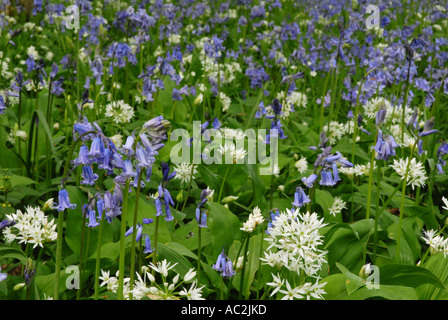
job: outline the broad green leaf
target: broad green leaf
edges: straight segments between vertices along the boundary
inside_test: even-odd
[[[10,178],[11,186],[13,187],[20,186],[24,186],[33,184],[37,183],[35,181],[25,176],[13,175],[11,175]]]
[[[414,288],[401,286],[380,285],[380,289],[374,289],[362,288],[358,290],[349,296],[348,297],[349,300],[361,300],[378,298],[382,298],[390,300],[418,300],[416,293]]]
[[[373,232],[374,226],[374,221],[371,219],[364,219],[351,224],[352,230],[345,228],[338,228],[330,238],[325,237],[325,250],[328,250],[328,254],[329,274],[336,272],[336,262],[338,262],[346,267],[350,271],[356,273],[359,271],[364,262],[363,259],[363,251],[370,236]]]
[[[422,267],[416,266],[397,264],[386,264],[388,265],[381,266],[379,270],[380,272],[380,281],[381,285],[391,285],[404,286],[416,288],[424,284],[431,284],[438,288],[445,289],[445,285],[441,282],[439,278],[430,271]]]
[[[448,285],[448,257],[445,257],[443,253],[439,253],[429,257],[421,266],[426,269],[430,271],[436,277],[447,287]],[[421,300],[448,300],[448,294],[447,290],[439,288],[431,284],[424,284],[416,289],[418,296]]]
[[[211,202],[207,204],[209,208],[209,217],[210,221],[209,226],[211,234],[211,240],[212,252],[217,255],[221,252],[223,248],[228,249],[233,242],[233,241],[241,238],[240,223],[238,217],[225,207],[215,202]]]

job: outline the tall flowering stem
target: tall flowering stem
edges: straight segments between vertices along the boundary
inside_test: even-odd
[[[126,225],[126,221],[128,202],[129,190],[130,180],[126,178],[125,185],[123,191],[123,202],[121,218],[121,223],[120,246],[119,269],[119,280],[117,294],[119,300],[123,300],[124,296],[123,295],[124,275],[125,267],[125,241]]]
[[[55,268],[54,291],[54,297],[53,295],[54,300],[59,300],[59,285],[60,273],[62,258],[62,247],[63,227],[63,223],[66,209],[62,211],[59,211],[58,215],[57,226],[57,242],[56,257]],[[93,131],[89,131],[84,134],[79,136],[73,143],[71,148],[68,153],[65,165],[63,174],[63,178],[61,181],[62,187],[65,188],[65,183],[68,176],[70,166],[70,162],[73,154],[78,144],[81,140],[83,136],[95,132]]]
[[[101,247],[101,243],[104,226],[105,220],[105,214],[104,211],[101,215],[100,220],[99,232],[98,237],[98,244],[96,254],[96,260],[95,275],[94,296],[94,300],[98,300],[99,296],[98,294],[99,288],[100,267]]]
[[[416,146],[418,141],[418,139],[417,138],[411,149],[411,153],[407,164],[405,173],[404,178],[402,184],[402,193],[400,206],[399,219],[398,232],[397,237],[397,241],[396,254],[395,258],[397,263],[399,263],[400,259],[399,255],[401,246],[402,230],[403,213],[404,209],[404,202],[406,190],[408,175],[409,177],[409,171],[411,160],[412,157]]]
[[[133,230],[136,230],[137,226],[138,204],[140,195],[141,185],[143,170],[140,170],[138,177],[138,181],[137,185],[135,201],[133,223]],[[130,288],[132,291],[133,282],[134,284],[135,256],[135,252],[136,242],[137,232],[133,232],[132,237],[131,261],[130,276]]]

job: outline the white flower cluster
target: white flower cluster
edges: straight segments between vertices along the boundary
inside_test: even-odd
[[[305,172],[308,168],[308,163],[306,159],[307,158],[301,157],[301,159],[295,162],[294,166],[296,167],[299,173],[301,173]]]
[[[369,175],[370,167],[370,162],[365,165],[356,164],[352,167],[342,167],[338,168],[340,172],[346,175],[351,179],[355,176],[363,176],[363,175],[367,176]],[[376,167],[374,162],[374,169],[373,167],[374,171]]]
[[[282,114],[283,112],[282,118],[288,118],[290,114],[294,110],[294,106],[295,107],[307,108],[308,99],[305,94],[300,92],[294,91],[287,95],[284,91],[280,91],[277,95],[277,97],[282,105]],[[268,114],[273,114],[272,108],[269,106],[265,108]]]
[[[436,230],[431,230],[427,231],[423,231],[424,236],[422,236],[422,238],[430,248],[431,253],[436,253],[440,252],[444,254],[445,258],[448,252],[448,239],[444,239],[439,233],[438,235]]]
[[[332,206],[329,210],[330,214],[331,214],[334,216],[336,216],[336,214],[341,213],[342,210],[346,208],[346,202],[341,199],[342,198],[336,197],[335,198]]]
[[[242,161],[245,157],[247,155],[247,151],[245,149],[241,148],[236,148],[235,144],[231,143],[225,143],[224,147],[223,145],[219,146],[218,150],[217,150],[220,154],[225,156],[225,160],[229,157],[232,161],[234,163],[238,163]]]
[[[56,225],[54,220],[48,221],[48,217],[44,213],[39,207],[35,207],[27,206],[25,214],[20,210],[10,215],[6,215],[7,220],[16,222],[15,224],[3,229],[3,233],[7,242],[11,242],[15,240],[19,240],[19,243],[29,243],[34,244],[33,248],[38,246],[43,247],[43,244],[48,242],[55,241],[57,237]]]
[[[124,278],[123,295],[126,300],[134,299],[135,300],[140,300],[146,297],[152,300],[177,300],[184,298],[191,300],[205,300],[202,297],[202,287],[197,287],[197,280],[192,281],[197,272],[191,269],[183,276],[183,280],[179,281],[181,276],[177,273],[172,279],[170,284],[168,281],[168,271],[176,266],[178,263],[172,264],[165,259],[155,265],[150,262],[149,267],[142,267],[142,275],[136,272],[137,278],[134,282],[132,290],[130,288],[130,278]],[[119,273],[118,270],[115,277],[110,277],[110,272],[101,270],[103,275],[99,278],[102,280],[101,286],[106,286],[108,291],[116,293],[119,285]],[[151,268],[161,276],[161,286],[156,282],[156,278],[151,274]],[[177,291],[181,285],[190,282],[192,283],[188,289],[184,287],[179,291]],[[149,285],[147,282],[149,279]]]
[[[330,124],[328,132],[327,131],[327,125],[323,128],[326,132],[326,134],[329,139],[329,144],[333,145],[338,141],[346,134],[350,134],[354,132],[354,126],[352,123],[351,126],[349,121],[345,123],[341,123],[337,121],[331,121]]]
[[[381,97],[376,97],[369,100],[363,107],[365,116],[370,119],[375,119],[377,114],[381,107],[385,108],[386,110],[385,123],[401,123],[402,112],[401,106],[396,106],[392,105],[390,101],[385,98]],[[413,112],[412,108],[405,108],[405,122],[408,122]]]
[[[413,190],[417,186],[421,187],[425,186],[425,182],[427,178],[424,168],[422,163],[418,161],[414,158],[412,158],[409,165],[409,172],[407,178],[407,185],[411,185]],[[402,180],[404,180],[406,174],[406,170],[409,162],[409,158],[406,158],[406,160],[400,159],[398,160],[394,159],[394,163],[390,166],[396,171],[398,175],[400,175]]]
[[[194,178],[194,174],[198,173],[197,172],[196,167],[198,167],[193,165],[195,164],[191,164],[184,162],[181,163],[176,165],[174,171],[176,172],[175,179],[178,179],[185,183],[189,183],[190,181],[190,176],[193,180]]]
[[[243,222],[243,227],[239,229],[245,232],[252,233],[258,225],[262,224],[264,221],[264,219],[258,206],[253,209],[253,212],[249,215],[248,219],[244,224]]]
[[[310,300],[311,297],[317,299],[323,299],[323,295],[326,293],[323,289],[327,282],[321,283],[317,281],[315,283],[307,282],[300,286],[296,287],[292,287],[288,280],[280,278],[280,274],[276,276],[272,273],[273,281],[266,284],[275,288],[274,289],[271,296],[278,292],[283,294],[282,300],[306,299]]]
[[[323,237],[319,234],[319,230],[326,225],[321,218],[320,221],[316,213],[308,213],[301,214],[298,209],[292,210],[286,209],[286,211],[278,214],[272,222],[272,226],[267,230],[268,236],[264,239],[271,243],[265,252],[265,258],[260,258],[264,263],[277,268],[284,267],[296,275],[304,274],[309,279],[314,279],[314,284],[308,281],[300,284],[295,288],[291,288],[289,283],[274,277],[274,282],[268,284],[274,288],[272,295],[278,292],[285,294],[285,298],[302,298],[304,294],[309,298],[310,296],[321,298],[324,284],[319,284],[319,277],[317,273],[321,270],[323,264],[326,263],[326,251],[317,248],[323,244]],[[283,285],[286,285],[286,291],[282,290]]]
[[[12,129],[8,135],[8,141],[12,143],[13,144],[15,144],[16,140],[16,138],[18,138],[23,141],[26,141],[27,139],[27,135],[26,131],[20,130],[19,129],[18,124],[15,124],[14,128]]]
[[[134,111],[133,107],[126,103],[122,100],[117,100],[119,101],[114,101],[106,105],[105,117],[109,117],[114,119],[112,120],[118,123],[126,123],[130,122],[130,121],[134,115]]]

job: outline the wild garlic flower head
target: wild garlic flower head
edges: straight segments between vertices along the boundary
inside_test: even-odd
[[[327,252],[318,248],[323,242],[323,237],[319,234],[319,230],[326,225],[321,218],[320,221],[316,213],[308,213],[301,214],[298,209],[292,210],[286,209],[286,211],[278,214],[272,222],[267,230],[268,236],[264,239],[270,243],[265,254],[265,258],[260,259],[271,266],[284,266],[289,270],[295,272],[303,271],[308,276],[314,276],[320,269],[322,264],[326,262],[325,256]]]
[[[448,239],[443,238],[439,233],[438,235],[436,230],[427,230],[429,231],[424,230],[423,232],[424,236],[422,236],[422,238],[430,248],[431,253],[436,253],[440,252],[444,254],[445,258],[448,252]]]
[[[414,158],[411,159],[410,164],[409,162],[409,158],[404,159],[401,159],[398,160],[394,159],[394,163],[390,166],[395,170],[402,180],[404,180],[406,175],[406,171],[409,164],[409,171],[407,175],[407,185],[411,185],[413,190],[416,186],[420,187],[425,186],[426,179],[427,179],[425,171],[422,163],[418,161]]]
[[[294,163],[296,164],[294,164],[297,169],[299,173],[301,173],[305,172],[308,168],[308,163],[306,159],[307,158],[301,157],[302,158]]]
[[[257,206],[249,216],[247,221],[243,223],[243,227],[239,229],[241,230],[250,233],[254,231],[256,227],[264,222],[264,219],[258,206]]]
[[[126,103],[122,100],[117,100],[119,101],[114,101],[106,105],[106,107],[105,116],[108,117],[112,118],[115,123],[129,123],[131,119],[132,119],[134,115],[134,111],[133,107]]]
[[[125,299],[141,300],[145,297],[154,300],[179,300],[183,298],[190,300],[204,300],[202,297],[202,290],[204,286],[200,287],[197,286],[197,279],[195,279],[197,273],[194,269],[190,269],[186,274],[182,276],[177,273],[174,277],[169,277],[169,271],[177,265],[177,263],[172,264],[165,259],[154,264],[150,263],[149,267],[145,266],[141,268],[141,274],[137,272],[131,291],[130,284],[130,278],[125,278],[124,283],[123,294]],[[116,293],[118,288],[118,278],[119,274],[117,271],[116,276],[111,276],[109,271],[101,270],[103,275],[99,278],[102,280],[101,286],[106,286],[109,292]],[[159,275],[152,275],[151,270],[152,269]],[[182,285],[190,283],[189,288]],[[160,279],[159,283],[156,279]]]
[[[347,208],[345,200],[344,202],[340,197],[335,197],[334,201],[331,208],[329,210],[330,214],[334,216],[336,216],[336,214],[340,214],[343,209]]]
[[[17,209],[17,212],[10,215],[6,215],[7,220],[16,222],[16,223],[3,229],[3,233],[7,242],[11,242],[17,240],[21,243],[29,243],[34,244],[33,248],[38,246],[43,247],[44,243],[55,241],[57,237],[56,225],[54,220],[49,221],[48,218],[40,208],[28,206],[25,212]]]
[[[176,165],[174,169],[176,173],[175,179],[178,179],[185,183],[189,183],[190,182],[190,178],[194,179],[194,174],[198,173],[197,172],[196,167],[198,167],[193,165],[195,164],[191,164],[184,162],[181,163]]]

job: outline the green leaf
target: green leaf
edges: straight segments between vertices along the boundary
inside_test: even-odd
[[[217,203],[213,202],[210,202],[207,204],[210,209],[209,211],[211,239],[211,243],[213,254],[219,254],[222,250],[223,247],[228,248],[233,242],[233,241],[241,238],[240,223],[238,217],[225,207]]]
[[[248,254],[246,262],[244,281],[243,287],[244,289],[243,296],[248,297],[250,293],[250,287],[255,277],[256,272],[258,271],[260,254],[261,250],[261,246],[263,246],[263,235],[264,234],[260,233],[256,235],[251,237],[249,241],[248,250]],[[235,241],[232,246],[229,250],[229,256],[234,262],[238,259],[237,255],[241,245],[241,241]],[[233,277],[233,286],[238,290],[240,290],[240,285],[242,270]],[[240,256],[243,256],[244,252],[243,248],[240,253]],[[265,249],[267,246],[266,242]]]
[[[362,300],[374,298],[382,298],[390,300],[418,300],[416,293],[414,288],[407,287],[403,286],[380,285],[380,289],[374,289],[362,288],[358,290],[348,297],[349,300]]]
[[[331,237],[325,237],[325,249],[328,250],[328,256],[329,272],[332,273],[336,270],[336,261],[345,266],[346,266],[349,271],[356,273],[359,271],[364,262],[363,259],[363,251],[371,234],[373,233],[374,225],[374,221],[371,219],[364,219],[351,224],[351,230],[346,228],[338,227]]]
[[[445,289],[445,285],[441,282],[439,278],[430,271],[422,267],[410,265],[394,264],[388,264],[380,267],[380,281],[381,285],[394,285],[411,287],[416,288],[424,284],[431,284],[438,288]]]
[[[350,295],[366,284],[365,280],[351,272],[349,270],[339,263],[336,263],[336,266],[340,269],[342,273],[344,273],[346,277],[345,281],[347,293]]]
[[[56,152],[55,151],[53,138],[49,127],[46,119],[42,111],[41,110],[37,110],[35,111],[38,117],[40,122],[43,126],[49,140],[52,153]]]
[[[35,181],[25,176],[13,175],[11,175],[10,178],[11,186],[13,187],[20,186],[24,186],[33,184],[37,183]]]
[[[448,285],[448,258],[444,256],[441,252],[437,254],[429,257],[421,266],[429,271],[443,283],[446,288]],[[447,290],[439,288],[431,284],[424,284],[416,289],[418,296],[421,300],[448,300],[448,294]]]

